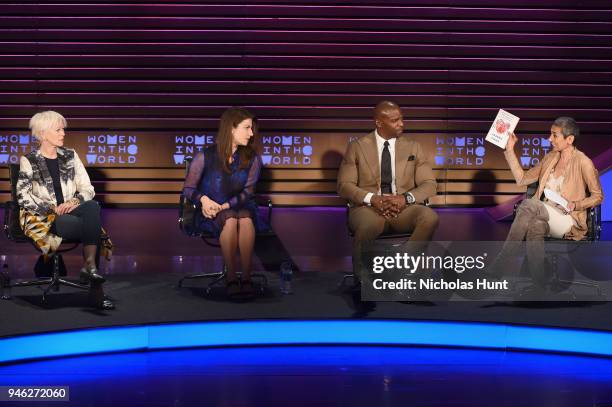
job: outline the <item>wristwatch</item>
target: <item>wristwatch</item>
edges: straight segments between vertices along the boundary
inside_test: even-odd
[[[415,199],[413,195],[411,193],[407,192],[404,193],[404,194],[406,201],[406,202],[408,205],[413,204],[415,203]]]

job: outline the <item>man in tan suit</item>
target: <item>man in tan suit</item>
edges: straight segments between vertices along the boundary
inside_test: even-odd
[[[349,214],[349,227],[354,234],[353,249],[353,269],[356,277],[361,280],[359,261],[363,244],[374,240],[384,232],[404,233],[412,232],[411,241],[430,241],[437,227],[439,216],[431,209],[421,204],[427,199],[436,194],[436,181],[429,163],[420,145],[402,134],[404,125],[402,116],[399,106],[393,102],[383,101],[376,106],[374,114],[376,130],[366,136],[350,143],[339,170],[337,185],[338,194],[352,204]]]

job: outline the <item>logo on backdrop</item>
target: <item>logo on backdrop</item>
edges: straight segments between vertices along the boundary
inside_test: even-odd
[[[135,164],[137,160],[138,149],[137,136],[129,136],[113,134],[104,134],[95,136],[87,136],[87,140],[88,144],[86,157],[87,163],[91,165],[98,164]]]
[[[35,149],[32,136],[28,134],[12,134],[10,135],[0,135],[0,165],[5,164],[15,164],[19,163],[20,156],[26,154]]]
[[[456,136],[436,136],[435,159],[435,165],[439,167],[442,166],[458,166],[479,167],[483,166],[486,150],[484,137]]]
[[[313,151],[312,142],[312,137],[302,136],[280,135],[282,136],[267,136],[262,138],[263,150],[262,159],[263,165],[295,165],[299,166],[311,164]]]
[[[529,168],[537,165],[544,156],[549,152],[550,152],[552,147],[548,139],[543,137],[522,137],[520,144],[520,153],[519,153],[521,165],[525,168]]]
[[[189,159],[209,145],[214,144],[215,139],[214,136],[208,135],[196,135],[179,136],[175,136],[175,145],[173,157],[175,165],[183,164],[186,158]]]

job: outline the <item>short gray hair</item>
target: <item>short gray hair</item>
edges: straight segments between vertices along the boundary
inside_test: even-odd
[[[29,123],[29,127],[33,136],[40,141],[40,138],[43,132],[49,129],[54,125],[61,124],[64,128],[68,126],[65,118],[59,113],[54,111],[49,110],[37,113],[30,119]]]
[[[578,125],[576,121],[571,117],[559,117],[553,122],[552,126],[556,126],[560,128],[564,138],[566,138],[571,135],[575,136],[574,137],[574,143],[575,145],[578,138],[580,134],[580,130]]]

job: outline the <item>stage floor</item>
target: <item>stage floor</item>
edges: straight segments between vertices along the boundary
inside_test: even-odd
[[[354,303],[348,291],[337,287],[343,272],[351,270],[350,241],[346,233],[344,208],[280,208],[275,210],[273,223],[278,234],[278,241],[272,244],[261,243],[255,263],[255,270],[264,272],[269,280],[269,287],[253,303],[229,303],[221,286],[205,296],[203,282],[188,282],[182,290],[177,287],[178,279],[189,273],[218,271],[222,265],[219,249],[205,246],[199,239],[183,236],[177,226],[176,211],[169,209],[104,209],[104,222],[116,246],[115,257],[109,262],[102,261],[101,268],[109,278],[104,288],[117,304],[117,310],[106,312],[93,310],[86,305],[86,293],[65,289],[51,295],[46,306],[41,303],[40,290],[36,288],[13,289],[13,300],[0,302],[0,336],[90,327],[183,321],[290,318],[295,319],[330,319],[365,318],[482,321],[600,329],[609,330],[612,305],[605,302],[546,303],[474,302],[416,302],[410,303],[380,302],[373,311]],[[503,240],[510,224],[494,221],[481,209],[438,209],[442,221],[434,239],[439,240]],[[32,268],[37,257],[31,245],[11,243],[3,235],[0,239],[1,261],[7,265],[12,278],[33,278]],[[298,267],[293,284],[295,293],[289,296],[279,293],[278,266],[287,255]],[[77,275],[80,264],[80,254],[76,251],[64,256],[70,275]]]
[[[71,401],[15,403],[19,405],[106,406],[110,405],[151,406],[247,406],[251,407],[290,406],[430,406],[482,407],[489,406],[607,406],[612,397],[612,361],[608,359],[481,350],[346,346],[322,347],[278,347],[181,350],[75,357],[0,366],[0,386],[69,386]]]

